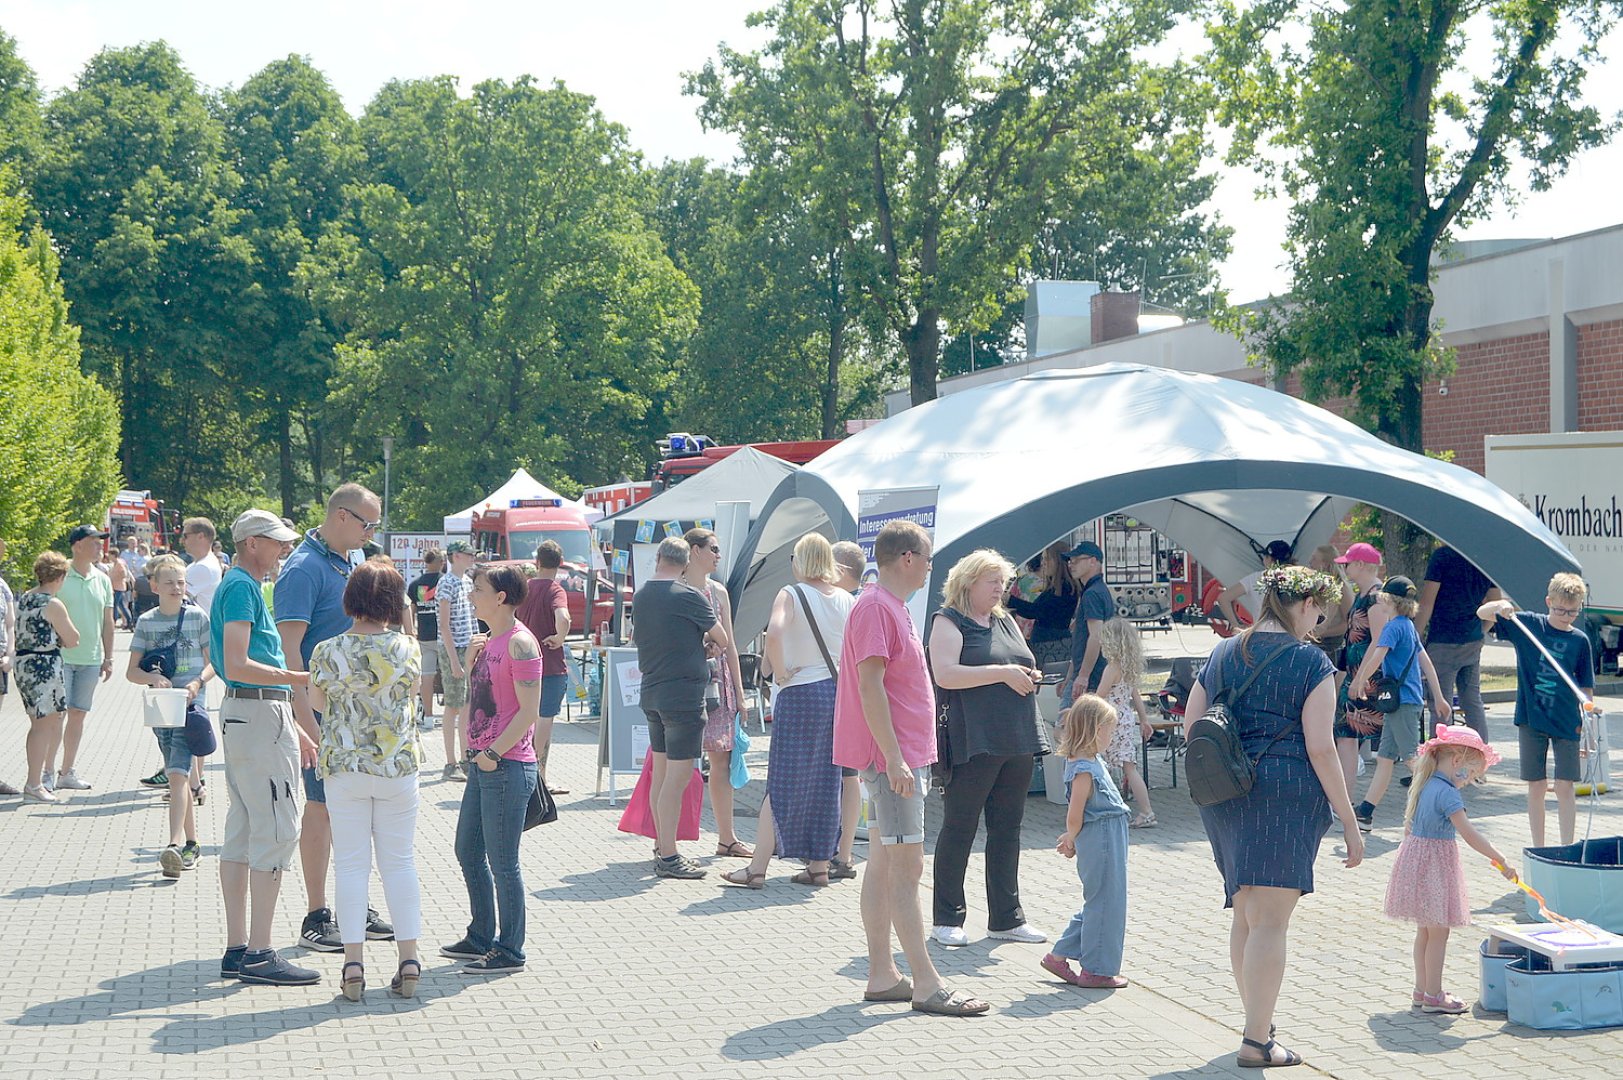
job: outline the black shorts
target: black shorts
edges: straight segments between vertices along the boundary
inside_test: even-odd
[[[842,778],[853,778],[858,776],[859,770],[842,766],[841,771]]]
[[[1579,740],[1552,737],[1527,725],[1517,727],[1520,762],[1520,778],[1528,783],[1547,780],[1547,751],[1553,748],[1555,761],[1554,780],[1578,782],[1581,778]]]
[[[700,758],[706,717],[701,709],[669,711],[644,709],[649,725],[649,750],[664,754],[672,760],[691,760]]]

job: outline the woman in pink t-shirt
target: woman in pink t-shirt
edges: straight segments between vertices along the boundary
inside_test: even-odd
[[[488,636],[473,638],[469,682],[468,747],[468,781],[460,811],[454,848],[468,889],[472,916],[463,940],[440,949],[441,955],[470,961],[462,970],[470,974],[496,974],[522,970],[526,958],[523,949],[526,926],[525,893],[517,853],[529,800],[538,778],[533,736],[539,714],[542,661],[538,641],[516,619],[516,607],[525,595],[526,579],[516,567],[475,567],[470,598],[475,613],[490,629]]]

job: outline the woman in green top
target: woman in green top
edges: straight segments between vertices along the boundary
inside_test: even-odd
[[[341,988],[349,1000],[360,1001],[365,985],[362,957],[368,919],[367,890],[373,848],[399,950],[399,966],[389,989],[400,997],[413,997],[421,971],[417,948],[421,925],[420,887],[415,864],[414,844],[418,802],[417,692],[421,658],[416,640],[392,628],[402,621],[405,588],[400,574],[388,565],[370,560],[351,571],[343,597],[344,613],[354,620],[350,630],[317,645],[310,660],[311,701],[323,715],[317,770],[325,782],[332,833],[336,913],[345,954]]]

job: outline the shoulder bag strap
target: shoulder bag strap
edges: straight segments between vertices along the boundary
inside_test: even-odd
[[[838,668],[831,656],[814,615],[800,585],[796,583],[792,590],[797,598],[806,617],[816,644],[830,673],[830,677],[837,682]]]

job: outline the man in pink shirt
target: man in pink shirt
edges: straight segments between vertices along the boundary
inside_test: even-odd
[[[877,586],[864,591],[851,611],[842,645],[834,731],[834,763],[858,770],[874,801],[869,864],[862,882],[861,909],[871,963],[865,1000],[910,1002],[916,1011],[953,1016],[982,1015],[990,1004],[946,988],[927,951],[918,890],[923,868],[924,799],[928,786],[928,768],[936,759],[933,692],[920,636],[905,606],[906,599],[928,582],[933,548],[928,534],[913,522],[897,521],[885,525],[874,540]],[[916,981],[903,978],[895,964],[891,941],[892,926]]]

